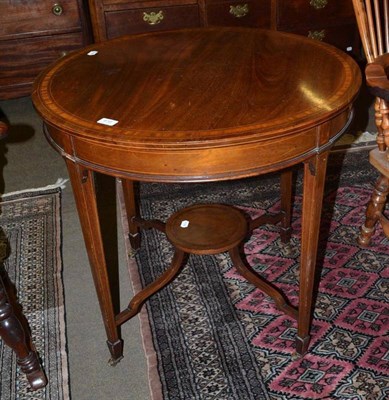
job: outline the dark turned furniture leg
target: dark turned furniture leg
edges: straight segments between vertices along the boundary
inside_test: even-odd
[[[291,220],[292,198],[292,186],[293,170],[286,170],[281,173],[281,181],[280,185],[281,189],[281,206],[282,214],[280,234],[282,243],[289,243],[291,235]]]
[[[321,154],[316,155],[304,164],[304,177],[303,194],[302,217],[302,228],[299,287],[300,285],[299,297],[298,330],[296,340],[296,350],[298,354],[303,355],[307,352],[310,339],[310,329],[312,317],[312,303],[318,243],[321,213],[328,153],[328,151]]]
[[[47,379],[42,369],[39,361],[36,352],[31,349],[30,338],[28,332],[26,332],[22,324],[14,312],[14,308],[9,299],[4,282],[6,278],[3,266],[0,266],[0,336],[9,347],[16,353],[17,359],[17,363],[27,378],[32,389],[36,390],[45,387],[47,383]]]
[[[129,239],[133,252],[139,249],[141,244],[141,239],[140,230],[138,226],[133,220],[140,217],[138,201],[137,200],[137,194],[135,188],[135,182],[128,180],[122,179],[121,183],[123,191],[123,195],[129,227]]]
[[[385,206],[388,194],[389,194],[389,178],[381,174],[377,181],[366,211],[366,217],[365,222],[362,226],[358,240],[359,245],[363,247],[367,247],[370,243],[373,234],[374,234],[376,223],[379,221]]]
[[[67,166],[73,190],[90,264],[94,282],[104,323],[107,336],[107,343],[111,356],[110,364],[113,365],[120,361],[123,356],[123,342],[120,336],[119,328],[115,320],[115,315],[105,255],[97,204],[96,190],[93,171],[85,168],[74,163],[69,159],[65,159]]]

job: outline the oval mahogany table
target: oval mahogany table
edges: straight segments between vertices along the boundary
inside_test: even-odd
[[[249,177],[281,170],[281,187],[282,209],[279,217],[255,220],[250,223],[251,230],[265,221],[281,222],[284,241],[288,238],[290,221],[291,173],[285,168],[304,163],[299,306],[298,310],[288,305],[285,298],[247,267],[247,278],[275,298],[276,304],[298,321],[296,351],[303,355],[308,349],[312,309],[312,300],[322,200],[328,152],[335,140],[342,134],[352,117],[352,105],[361,84],[361,76],[357,65],[349,56],[326,44],[299,36],[266,30],[237,28],[205,28],[130,36],[93,45],[67,56],[46,70],[36,81],[33,94],[34,105],[44,121],[48,140],[65,158],[73,188],[113,362],[122,358],[123,346],[118,327],[135,314],[143,301],[167,282],[161,282],[141,295],[123,311],[115,314],[110,289],[96,198],[95,171],[122,179],[133,247],[139,247],[139,229],[153,226],[164,231],[164,224],[158,221],[148,223],[140,218],[134,196],[133,181],[166,182],[208,182]]]

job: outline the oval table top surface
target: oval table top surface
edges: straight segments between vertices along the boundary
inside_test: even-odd
[[[182,147],[201,143],[210,147],[274,137],[314,126],[345,110],[356,97],[361,83],[361,76],[358,66],[349,56],[333,47],[305,37],[268,30],[237,28],[198,28],[185,30],[128,36],[90,46],[63,58],[40,75],[34,86],[33,99],[35,107],[46,123],[74,135],[104,142],[127,143],[142,147]],[[104,119],[118,121],[112,126],[97,122]]]

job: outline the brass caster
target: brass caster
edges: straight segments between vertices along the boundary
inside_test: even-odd
[[[108,360],[108,364],[112,367],[115,367],[123,358],[123,356],[120,357],[116,359],[111,358]]]
[[[302,358],[303,356],[295,351],[292,354],[291,359],[292,357],[292,361],[296,361]]]
[[[128,256],[130,258],[135,258],[135,257],[139,250],[137,249],[131,249],[130,251],[129,249]]]

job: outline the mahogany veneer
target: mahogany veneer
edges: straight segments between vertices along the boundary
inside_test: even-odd
[[[274,294],[277,305],[298,320],[296,347],[298,353],[305,354],[309,345],[315,270],[322,200],[328,152],[332,144],[345,130],[352,117],[352,105],[361,84],[361,75],[357,64],[347,55],[331,46],[296,35],[257,29],[235,28],[208,28],[154,33],[121,38],[96,44],[62,59],[37,79],[33,93],[35,107],[45,122],[47,139],[65,158],[71,179],[113,362],[122,358],[123,348],[119,326],[139,310],[130,304],[123,312],[115,313],[109,281],[109,272],[114,266],[107,265],[96,197],[95,173],[100,172],[122,179],[129,224],[131,242],[135,249],[140,246],[139,231],[152,226],[164,231],[164,224],[144,221],[140,217],[134,194],[133,181],[165,182],[208,182],[249,177],[282,170],[281,216],[264,216],[250,223],[250,230],[266,222],[281,222],[284,241],[289,237],[291,172],[284,170],[299,163],[304,163],[303,211],[301,241],[299,311],[286,307],[284,298]],[[257,287],[263,282],[256,273],[249,280],[256,280]],[[172,279],[168,272],[161,280]]]

